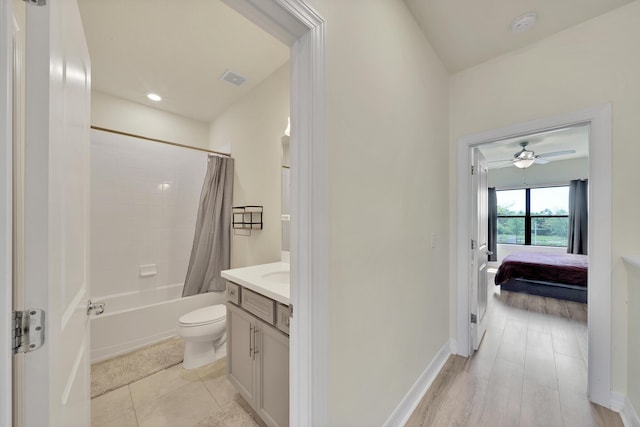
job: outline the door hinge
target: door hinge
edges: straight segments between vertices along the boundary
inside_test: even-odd
[[[471,242],[471,248],[473,251],[476,247],[476,243],[475,240],[472,239]]]
[[[13,311],[12,318],[12,348],[13,354],[30,352],[39,348],[44,344],[45,330],[45,314],[44,310],[36,309],[31,309],[23,311]]]
[[[472,165],[471,168],[471,175],[474,175],[475,173],[475,166]]]
[[[472,324],[477,324],[477,315],[472,313],[470,316],[470,320]]]
[[[35,5],[40,6],[45,6],[46,4],[46,0],[23,0],[24,2]]]

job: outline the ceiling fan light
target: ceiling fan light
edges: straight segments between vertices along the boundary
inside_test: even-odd
[[[519,168],[522,169],[530,167],[535,161],[535,158],[530,158],[528,159],[521,159],[514,161],[514,165]]]
[[[530,151],[521,151],[517,156],[518,159],[521,160],[526,160],[535,159],[535,157],[534,152]]]

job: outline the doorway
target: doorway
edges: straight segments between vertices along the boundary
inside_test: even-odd
[[[291,335],[299,338],[297,347],[292,349],[292,381],[291,424],[297,425],[326,424],[326,300],[327,253],[328,241],[326,202],[328,198],[327,149],[325,135],[324,20],[302,2],[274,0],[260,3],[237,0],[227,0],[229,4],[246,17],[293,48],[292,61],[292,75],[293,83],[291,113],[293,123],[292,142],[295,146],[292,155],[292,201],[293,209],[292,246],[296,256],[292,260],[292,279],[301,285],[291,295],[296,308]],[[25,405],[25,411],[38,415],[42,421],[39,425],[49,425],[49,414],[57,412],[64,403],[42,391],[42,383],[56,369],[54,365],[58,344],[51,340],[48,352],[37,358],[39,378],[28,378],[25,393],[31,397]],[[42,295],[44,308],[52,307],[56,302],[48,299],[48,291],[55,288],[55,283],[45,280],[26,284],[29,293]],[[28,28],[37,40],[44,38],[48,25],[42,25],[40,30],[34,27]],[[39,17],[53,28],[57,28],[62,24],[41,12]],[[7,213],[9,203],[3,196],[1,210]],[[56,103],[38,102],[44,109]],[[45,7],[59,9],[55,2]],[[3,371],[7,372],[9,361],[3,364]],[[35,115],[37,121],[49,114]],[[46,144],[48,140],[45,135],[41,140]],[[8,254],[1,261],[11,260]],[[9,45],[2,39],[4,49]],[[42,97],[48,91],[41,90]],[[11,114],[3,112],[3,118]],[[46,412],[39,408],[50,408]],[[39,67],[45,71],[49,67]]]
[[[471,239],[470,197],[469,160],[470,147],[482,144],[580,124],[589,124],[591,131],[589,137],[589,171],[591,180],[589,194],[589,252],[592,263],[589,267],[588,281],[599,285],[591,288],[588,295],[588,352],[589,356],[587,378],[589,400],[606,407],[611,407],[610,385],[611,345],[610,329],[611,319],[610,246],[611,213],[610,202],[611,176],[611,105],[605,105],[581,111],[553,116],[461,138],[457,145],[457,226],[458,230],[456,260],[458,266],[471,265],[468,247]],[[471,355],[470,336],[470,299],[468,269],[458,267],[455,287],[457,295],[456,302],[456,353],[465,356]]]

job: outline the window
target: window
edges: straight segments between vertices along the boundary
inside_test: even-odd
[[[569,186],[560,186],[558,187],[530,188],[496,191],[498,219],[498,230],[497,244],[512,244],[546,246],[567,247],[568,223],[568,203]]]

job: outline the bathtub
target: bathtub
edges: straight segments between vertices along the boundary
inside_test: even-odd
[[[97,362],[176,336],[176,328],[179,317],[186,313],[196,309],[215,304],[225,304],[225,292],[210,292],[183,298],[181,296],[183,284],[179,283],[150,290],[130,292],[97,298],[92,302],[105,302],[105,310],[103,314],[91,317],[90,323],[91,333],[91,362]]]

